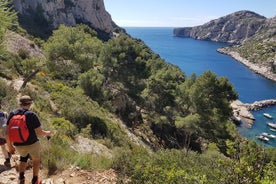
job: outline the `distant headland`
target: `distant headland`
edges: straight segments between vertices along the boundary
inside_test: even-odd
[[[232,57],[236,60],[242,63],[250,69],[255,72],[271,80],[276,81],[276,33],[276,16],[269,19],[250,11],[242,10],[244,11],[239,11],[201,25],[202,26],[175,28],[173,31],[174,36],[181,37],[190,37],[195,39],[208,40],[212,41],[230,43],[231,46],[216,50],[221,53],[226,54]]]

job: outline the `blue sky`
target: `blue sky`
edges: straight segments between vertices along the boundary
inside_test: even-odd
[[[214,19],[242,10],[249,10],[269,18],[276,16],[276,0],[188,0],[119,0],[104,0],[105,8],[111,15],[114,22],[121,27],[133,26],[144,27],[180,27],[200,25]]]

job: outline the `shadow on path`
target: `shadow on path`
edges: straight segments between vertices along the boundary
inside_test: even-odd
[[[5,171],[11,170],[13,168],[11,167],[7,167],[4,165],[0,165],[0,173],[4,172]]]

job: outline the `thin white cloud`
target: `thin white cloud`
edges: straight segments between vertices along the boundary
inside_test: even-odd
[[[179,27],[186,26],[194,26],[201,25],[210,21],[218,18],[219,17],[211,16],[199,16],[197,17],[174,17],[172,18],[172,22],[176,23]]]
[[[122,27],[185,27],[201,25],[214,19],[218,18],[219,17],[209,16],[205,16],[203,17],[168,17],[165,19],[160,19],[152,20],[154,19],[143,20],[117,19],[114,20],[116,24]]]
[[[113,20],[119,25],[123,27],[126,26],[149,26],[168,27],[191,26],[200,25],[205,23],[211,20],[216,19],[222,16],[242,10],[249,10],[258,13],[267,17],[271,17],[275,16],[275,10],[276,0],[268,0],[264,1],[256,0],[235,0],[227,2],[216,0],[209,1],[195,0],[187,2],[182,0],[167,1],[167,0],[156,1],[152,0],[147,1],[139,0],[141,1],[135,0],[128,1],[124,0],[105,0],[105,4],[107,9],[112,16]],[[155,4],[158,3],[158,6]]]

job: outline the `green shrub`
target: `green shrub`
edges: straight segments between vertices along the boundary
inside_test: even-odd
[[[75,159],[75,165],[83,169],[89,169],[87,170],[96,169],[107,169],[111,167],[112,161],[112,160],[102,156],[91,154],[79,154],[77,155],[76,155],[74,159]]]
[[[58,136],[53,136],[49,141],[45,142],[47,140],[43,140],[42,145],[42,159],[43,165],[47,165],[48,173],[51,174],[55,173],[57,171],[61,171],[65,169],[72,163],[74,163],[73,159],[77,153],[78,152],[76,152],[70,148],[70,144],[67,142],[63,140]]]
[[[27,59],[31,56],[29,56],[29,51],[25,49],[20,48],[18,51],[18,55],[21,59],[25,60],[23,59]]]
[[[58,132],[57,135],[62,136],[61,140],[62,139],[65,140],[69,139],[68,143],[70,141],[70,137],[72,139],[77,134],[77,130],[76,126],[71,123],[70,121],[66,120],[63,118],[53,118],[51,121],[51,126],[54,130]]]
[[[12,110],[18,106],[18,103],[16,99],[16,92],[12,87],[7,84],[7,81],[4,80],[0,78],[0,104],[1,110],[4,110],[8,112]]]
[[[61,131],[55,133],[50,140],[42,139],[42,151],[43,165],[47,166],[48,172],[49,174],[53,174],[57,171],[61,171],[68,168],[71,164],[79,167],[82,169],[89,169],[87,170],[96,169],[105,169],[110,168],[112,161],[111,159],[106,157],[93,154],[88,154],[80,153],[70,147],[74,141],[70,139],[64,134],[68,134],[68,131]],[[66,120],[62,120],[56,119],[55,122],[60,122],[58,123],[54,123],[56,127],[61,128],[61,126],[57,125],[61,122],[68,125],[68,122]],[[68,130],[68,126],[67,129]]]

